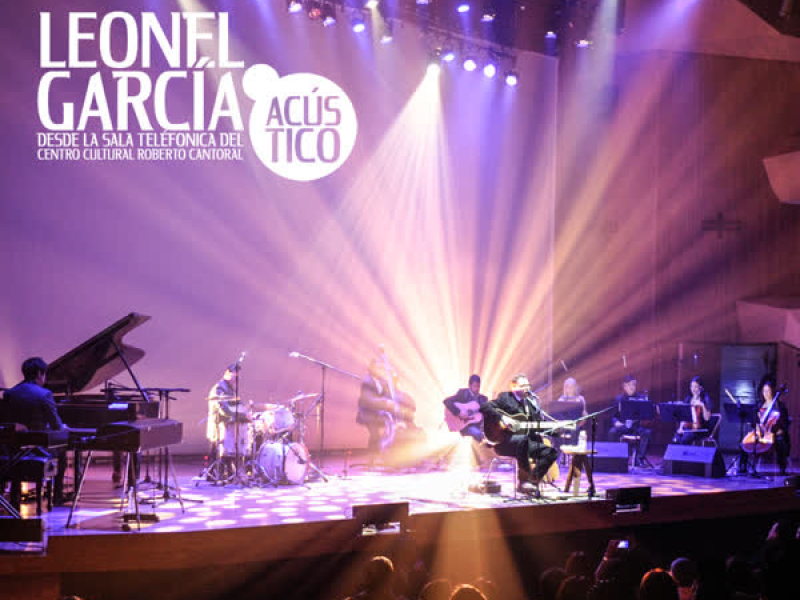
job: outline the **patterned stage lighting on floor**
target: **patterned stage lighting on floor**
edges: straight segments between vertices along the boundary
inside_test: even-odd
[[[317,0],[308,0],[307,7],[307,14],[310,20],[321,20],[322,16],[322,8],[321,3]]]
[[[336,21],[335,7],[331,4],[327,4],[322,7],[322,22],[323,26],[328,27],[334,25]]]
[[[477,63],[475,59],[471,57],[469,57],[465,59],[463,63],[463,67],[466,71],[470,72],[474,71],[477,67]]]
[[[470,5],[465,2],[463,2],[457,5],[457,12],[463,14],[467,13],[470,9]]]
[[[287,8],[288,12],[295,14],[301,12],[303,9],[303,3],[299,0],[288,0],[287,4]]]
[[[519,79],[519,74],[515,71],[508,71],[505,76],[505,82],[507,86],[513,87],[517,86]]]
[[[353,32],[357,33],[361,33],[365,31],[366,25],[362,17],[357,16],[352,19],[351,26]]]
[[[490,60],[483,66],[483,74],[488,78],[494,78],[497,72],[497,66],[494,61]]]

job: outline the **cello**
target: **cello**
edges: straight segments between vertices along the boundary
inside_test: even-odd
[[[786,391],[785,386],[781,386],[768,406],[765,404],[759,412],[760,414],[753,430],[746,434],[741,443],[741,447],[743,451],[749,454],[763,454],[769,452],[774,446],[775,438],[773,428],[781,416],[780,411],[776,410],[778,401],[782,393]]]

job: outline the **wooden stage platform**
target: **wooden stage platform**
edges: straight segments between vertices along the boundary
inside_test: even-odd
[[[0,563],[0,585],[5,597],[56,598],[58,593],[83,593],[93,599],[137,597],[134,584],[151,578],[159,583],[154,597],[195,599],[225,597],[224,586],[211,586],[212,573],[249,572],[261,565],[299,561],[309,565],[321,557],[376,552],[391,553],[399,539],[412,539],[415,547],[489,548],[510,538],[542,538],[587,539],[592,533],[631,532],[689,521],[715,523],[765,520],[781,514],[800,514],[800,498],[795,487],[773,473],[762,479],[730,476],[716,479],[663,475],[656,469],[624,474],[596,473],[597,497],[587,498],[585,479],[578,497],[563,492],[564,476],[557,482],[561,489],[547,486],[542,500],[514,495],[511,470],[497,472],[491,477],[501,483],[501,494],[491,495],[469,491],[470,485],[483,479],[482,471],[415,470],[370,472],[364,469],[345,469],[334,456],[326,461],[327,482],[320,480],[292,486],[267,487],[219,486],[195,480],[201,466],[186,460],[176,464],[186,512],[174,498],[163,503],[163,491],[153,486],[141,495],[157,504],[141,506],[142,514],[157,513],[159,522],[142,524],[140,531],[122,532],[118,510],[107,502],[119,493],[111,484],[109,467],[94,468],[72,528],[65,529],[68,508],[57,508],[45,515],[47,534],[45,544],[2,544],[4,555]],[[399,535],[390,531],[364,536],[361,525],[352,518],[352,505],[380,505],[408,502],[407,532]],[[605,490],[628,487],[650,487],[653,498],[645,511],[619,512]],[[25,505],[27,515],[34,505]]]

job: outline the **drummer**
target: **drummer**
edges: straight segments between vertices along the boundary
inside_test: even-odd
[[[208,403],[207,438],[211,444],[211,456],[220,457],[224,454],[231,454],[235,452],[235,446],[230,434],[234,431],[232,427],[237,420],[241,425],[250,422],[249,412],[236,395],[234,380],[239,363],[234,363],[227,368],[222,377],[210,390],[208,396]],[[240,428],[240,447],[247,435],[244,428]],[[225,439],[231,439],[230,444],[224,444],[225,448],[219,446]]]

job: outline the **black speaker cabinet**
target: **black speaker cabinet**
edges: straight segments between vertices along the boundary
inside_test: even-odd
[[[596,453],[594,457],[594,472],[620,473],[628,473],[628,443],[606,442],[596,442],[595,447]]]
[[[687,475],[707,477],[723,477],[726,471],[724,461],[719,448],[672,444],[667,446],[663,459],[663,468],[664,474],[679,475]]]

